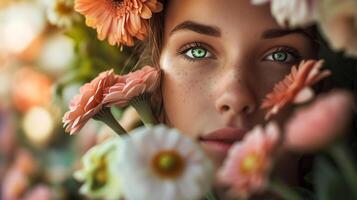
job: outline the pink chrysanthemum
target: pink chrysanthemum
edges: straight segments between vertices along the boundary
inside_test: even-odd
[[[103,106],[102,102],[103,98],[103,93],[106,88],[115,84],[118,77],[115,75],[113,70],[109,70],[101,73],[101,74],[89,83],[86,84],[80,88],[80,94],[76,95],[71,101],[69,106],[70,110],[66,112],[63,118],[64,127],[66,127],[66,132],[70,132],[72,134],[79,131],[86,123],[86,122],[101,110]]]
[[[302,103],[308,101],[315,95],[310,87],[311,86],[322,79],[330,75],[332,73],[328,70],[319,71],[323,64],[323,60],[316,61],[314,60],[309,60],[307,61],[303,61],[297,66],[293,66],[289,75],[288,75],[281,81],[274,86],[273,92],[266,95],[266,99],[262,102],[261,108],[268,109],[266,116],[266,119],[270,118],[272,114],[277,114],[283,107],[290,103]]]
[[[156,13],[161,11],[163,7],[162,3],[161,3],[156,0],[75,0],[75,10],[86,16],[86,24],[91,27],[97,29],[98,37],[101,41],[107,38],[110,45],[119,45],[123,44],[128,46],[132,46],[134,37],[143,40],[148,33],[149,24],[147,19],[151,18],[152,13]]]
[[[250,132],[245,137],[242,142],[237,142],[230,150],[222,168],[218,171],[218,177],[221,182],[231,187],[229,195],[245,198],[256,192],[263,190],[265,188],[267,179],[271,169],[273,161],[273,153],[277,146],[280,135],[279,129],[275,123],[270,123],[264,130],[261,126],[257,126]]]

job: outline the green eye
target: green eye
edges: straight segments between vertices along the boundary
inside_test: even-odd
[[[292,63],[298,61],[301,57],[299,53],[295,50],[291,49],[278,49],[273,52],[269,53],[264,59],[264,60],[276,62],[281,63]]]
[[[287,60],[288,56],[289,55],[285,52],[281,52],[283,51],[279,52],[274,52],[272,56],[274,57],[272,58],[276,61],[278,61],[282,62]]]
[[[204,49],[200,48],[195,48],[190,51],[192,51],[192,55],[196,58],[201,58],[205,57],[205,56],[207,53],[208,52]]]
[[[190,49],[185,53],[189,58],[196,59],[200,59],[210,56],[210,54],[206,49],[198,47],[195,47]]]

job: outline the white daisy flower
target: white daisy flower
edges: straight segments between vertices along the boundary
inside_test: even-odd
[[[132,131],[130,135],[124,139],[119,164],[119,170],[121,174],[122,188],[126,200],[193,200],[202,198],[210,188],[213,174],[213,166],[211,162],[198,145],[175,129],[170,129],[162,125],[151,128],[140,128]]]
[[[117,168],[118,164],[119,153],[121,146],[121,141],[122,142],[120,138],[112,139],[100,144],[95,146],[85,153],[82,159],[83,168],[75,172],[74,177],[78,180],[84,182],[80,189],[80,193],[87,196],[91,198],[98,198],[108,200],[117,200],[122,197],[121,187],[119,179],[119,172]]]
[[[261,5],[270,2],[271,4],[271,12],[274,17],[279,25],[283,27],[287,27],[292,28],[302,27],[310,25],[316,22],[318,17],[318,12],[319,0],[251,0],[252,4],[257,5]]]
[[[51,1],[47,9],[47,17],[50,23],[59,27],[64,28],[69,27],[72,25],[73,21],[78,20],[80,19],[79,15],[74,11],[74,4],[73,0],[51,0]]]

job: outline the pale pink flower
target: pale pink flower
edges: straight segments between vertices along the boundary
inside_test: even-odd
[[[30,181],[29,179],[24,172],[19,169],[15,167],[11,167],[5,174],[5,177],[4,177],[1,189],[1,199],[8,200],[19,200],[23,194],[27,189],[29,187]]]
[[[152,13],[160,12],[163,8],[163,5],[157,0],[75,0],[75,10],[86,16],[86,24],[91,27],[97,29],[98,37],[101,41],[107,38],[110,45],[119,45],[123,44],[128,46],[132,46],[134,37],[142,40],[147,36],[149,28],[148,19],[152,18]]]
[[[266,119],[270,118],[271,115],[276,114],[284,107],[290,103],[303,103],[311,99],[315,95],[310,87],[311,86],[332,73],[328,70],[324,70],[320,71],[321,66],[322,68],[323,61],[307,60],[309,61],[303,61],[297,66],[293,66],[289,75],[288,75],[281,81],[274,86],[273,92],[267,94],[261,106],[264,109],[268,109],[266,116]]]
[[[118,77],[115,75],[113,70],[109,70],[104,72],[103,72],[97,77],[89,83],[87,83],[80,88],[80,94],[76,95],[71,101],[69,106],[70,110],[66,112],[63,118],[64,127],[66,127],[66,132],[70,132],[72,134],[80,130],[86,123],[86,122],[101,110],[103,106],[102,102],[104,90],[108,87],[112,86],[117,81]]]
[[[22,171],[25,175],[30,176],[34,175],[38,170],[39,168],[39,166],[36,159],[34,157],[30,152],[24,149],[20,149],[17,153],[16,155],[16,159],[14,165],[18,170]]]
[[[270,2],[271,4],[271,12],[273,16],[276,20],[279,25],[283,27],[287,27],[294,28],[307,26],[317,21],[318,17],[319,0],[251,0],[253,4],[258,5]]]
[[[23,200],[54,200],[55,198],[54,194],[52,193],[50,188],[48,186],[44,185],[39,185],[35,187],[28,192],[26,194]]]
[[[123,78],[107,90],[103,102],[108,106],[115,105],[121,107],[125,106],[131,100],[135,97],[145,93],[151,93],[157,88],[160,78],[160,72],[158,69],[148,66],[146,66],[141,69],[125,75],[120,78]]]
[[[319,26],[322,31],[322,33],[326,38],[333,49],[340,50],[344,50],[347,56],[348,55],[357,57],[357,22],[357,1],[353,0],[331,0],[327,1],[321,1],[320,11]]]
[[[304,108],[299,109],[286,126],[286,134],[284,142],[284,146],[288,149],[300,152],[308,152],[318,150],[326,146],[327,145],[343,133],[347,126],[351,116],[353,101],[351,94],[341,91],[336,91],[324,96],[320,97],[312,104]]]
[[[276,149],[280,138],[280,130],[274,122],[268,124],[265,129],[258,125],[244,137],[243,141],[235,143],[233,147],[229,150],[228,155],[222,167],[218,172],[218,179],[224,184],[230,186],[229,195],[245,198],[256,192],[262,191],[266,187],[267,181],[273,162],[273,153]]]

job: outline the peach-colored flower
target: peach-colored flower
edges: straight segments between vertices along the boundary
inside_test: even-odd
[[[282,0],[251,0],[253,4],[258,5],[263,4],[269,2],[271,3],[271,12],[277,22],[280,26],[294,28],[299,27],[303,27],[311,24],[317,21],[318,16],[319,0],[288,0],[290,1]]]
[[[160,72],[158,69],[148,66],[146,66],[141,69],[123,76],[121,77],[122,79],[116,83],[116,84],[109,88],[105,95],[103,102],[108,106],[115,105],[121,107],[125,106],[131,99],[142,94],[147,93],[152,93],[157,87],[159,82],[160,76]]]
[[[101,41],[108,37],[108,41],[110,45],[118,45],[123,44],[129,46],[133,46],[133,37],[143,40],[148,33],[149,26],[148,19],[152,17],[152,13],[156,13],[161,11],[163,7],[162,3],[158,2],[158,0],[75,0],[75,10],[86,16],[86,24],[91,27],[97,29],[98,37]]]
[[[64,127],[66,127],[66,132],[70,132],[72,134],[80,130],[86,123],[86,122],[101,110],[103,106],[102,102],[104,90],[108,87],[112,86],[116,81],[118,77],[115,75],[113,70],[109,70],[104,72],[103,72],[97,77],[89,83],[86,84],[80,88],[80,94],[76,95],[71,101],[69,106],[70,110],[66,112],[63,118]]]
[[[290,103],[302,103],[308,101],[315,95],[310,87],[311,86],[322,79],[330,75],[332,73],[328,70],[319,71],[323,64],[323,60],[318,61],[312,60],[307,61],[303,61],[297,66],[293,66],[289,75],[288,75],[281,81],[274,86],[273,92],[266,95],[266,99],[262,102],[261,108],[268,109],[266,116],[266,119],[270,118],[271,115],[276,114],[285,106]]]
[[[28,111],[31,107],[39,105],[48,105],[51,101],[51,92],[52,80],[47,76],[35,70],[31,67],[23,67],[16,72],[13,82],[12,95],[12,99],[15,105],[18,110],[24,112]]]
[[[324,96],[318,98],[313,104],[299,110],[296,113],[286,126],[286,134],[284,142],[284,147],[291,150],[302,152],[307,152],[317,150],[323,148],[331,142],[337,137],[343,133],[346,128],[351,117],[351,113],[353,102],[352,94],[342,91],[336,91]]]
[[[319,26],[323,34],[329,42],[333,49],[340,50],[344,50],[347,56],[348,55],[357,57],[357,22],[357,2],[354,0],[330,0],[328,1],[321,1],[320,11]]]
[[[261,191],[265,188],[268,175],[269,175],[273,162],[273,153],[276,149],[280,138],[280,131],[275,123],[270,122],[265,129],[258,125],[251,131],[247,134],[243,141],[235,143],[228,153],[228,155],[222,167],[218,172],[218,179],[224,184],[230,185],[229,195],[245,198],[249,197],[252,193]]]

